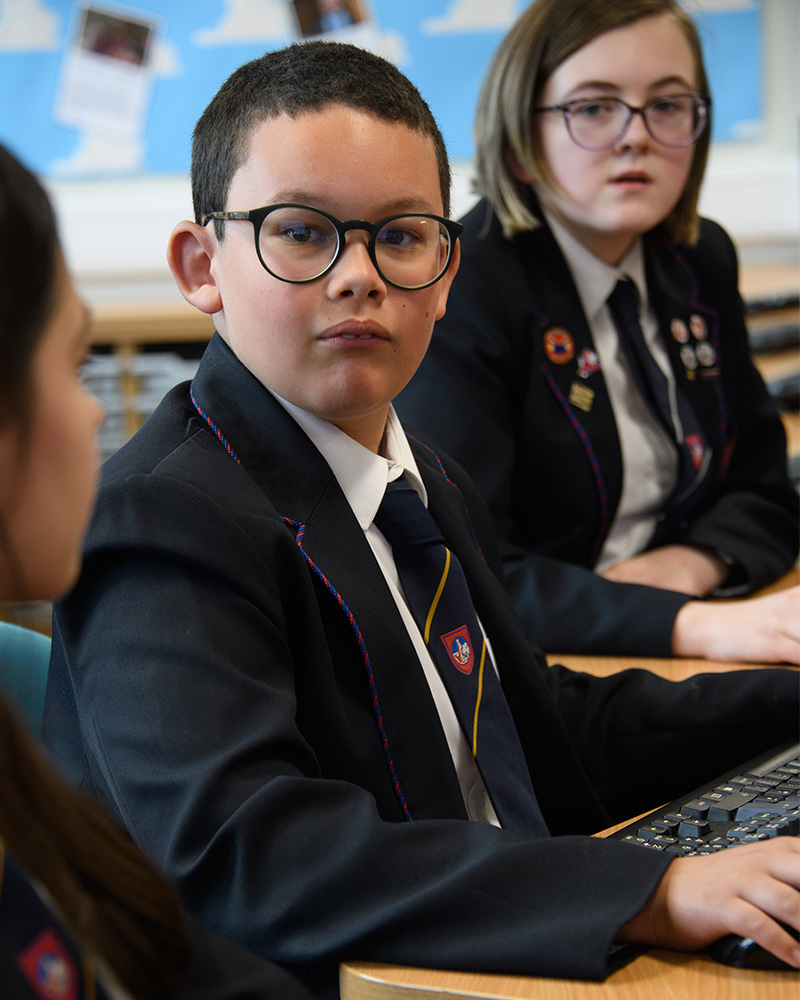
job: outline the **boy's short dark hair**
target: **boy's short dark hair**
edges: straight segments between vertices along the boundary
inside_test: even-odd
[[[247,155],[248,140],[258,124],[282,114],[293,116],[335,104],[359,109],[383,119],[405,125],[431,139],[436,154],[445,217],[450,211],[450,168],[443,138],[429,107],[414,85],[392,63],[355,45],[313,40],[270,52],[240,67],[225,81],[200,118],[194,131],[191,174],[194,213],[198,223],[207,212],[224,210],[231,179]]]

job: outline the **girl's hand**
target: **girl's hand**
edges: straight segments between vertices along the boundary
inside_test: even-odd
[[[669,545],[641,553],[611,566],[600,575],[612,581],[641,584],[685,593],[697,597],[704,596],[723,583],[730,571],[722,560],[709,551],[684,545]]]
[[[678,611],[673,628],[672,649],[674,656],[697,657],[730,662],[769,663],[787,663],[800,665],[800,587],[796,586],[757,598],[733,601],[707,602],[689,601]]]

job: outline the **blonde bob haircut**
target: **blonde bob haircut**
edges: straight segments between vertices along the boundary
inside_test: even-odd
[[[560,64],[598,35],[649,17],[669,15],[682,27],[696,63],[696,92],[709,96],[700,38],[694,22],[676,0],[536,0],[521,15],[500,44],[485,78],[477,109],[475,126],[477,189],[492,204],[507,238],[540,225],[530,206],[530,186],[516,177],[515,166],[547,186],[554,183],[544,161],[533,116],[545,83]],[[688,181],[677,204],[660,228],[671,241],[695,243],[699,227],[697,206],[709,150],[711,127],[710,108],[708,125],[697,141]]]

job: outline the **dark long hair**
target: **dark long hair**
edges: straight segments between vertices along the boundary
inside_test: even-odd
[[[102,960],[135,1000],[171,1000],[179,996],[191,952],[180,905],[172,887],[95,803],[61,782],[25,731],[6,702],[0,699],[0,840],[50,896],[81,947]],[[54,288],[59,251],[54,215],[45,191],[33,175],[0,145],[0,429],[13,421],[23,439],[33,404],[33,357],[54,305]],[[0,549],[7,549],[10,540],[0,533]],[[0,470],[0,475],[9,476],[15,470]]]
[[[31,369],[33,355],[53,306],[56,262],[58,247],[55,218],[47,196],[37,179],[0,145],[0,291],[0,426],[10,419],[25,421],[32,403]]]

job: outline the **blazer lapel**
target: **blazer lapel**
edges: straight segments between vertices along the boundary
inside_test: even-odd
[[[413,819],[467,816],[452,760],[431,693],[415,650],[374,555],[336,480],[325,490],[306,524],[301,546],[329,590],[331,599],[339,603],[352,628],[354,647],[362,661],[365,677],[375,698],[376,740],[382,740],[389,765]]]
[[[653,304],[661,325],[661,332],[677,384],[692,408],[714,453],[702,489],[709,484],[724,455],[730,436],[724,390],[720,374],[721,350],[718,313],[701,300],[697,280],[678,250],[660,247],[649,241],[646,260],[649,287],[655,290]]]
[[[333,607],[341,613],[343,625],[352,633],[353,668],[363,671],[363,680],[375,700],[375,745],[385,755],[412,818],[467,816],[444,734],[420,662],[373,553],[327,462],[284,408],[238,360],[223,341],[215,334],[194,385],[194,396],[202,414],[236,461],[240,464],[292,531],[311,571]]]
[[[537,304],[540,314],[540,327],[531,333],[535,340],[533,348],[546,391],[555,398],[562,418],[569,422],[591,469],[597,493],[599,527],[593,547],[596,558],[619,502],[622,479],[622,461],[614,415],[592,335],[568,266],[550,230],[544,224],[539,228],[518,238],[526,269],[537,292]]]

